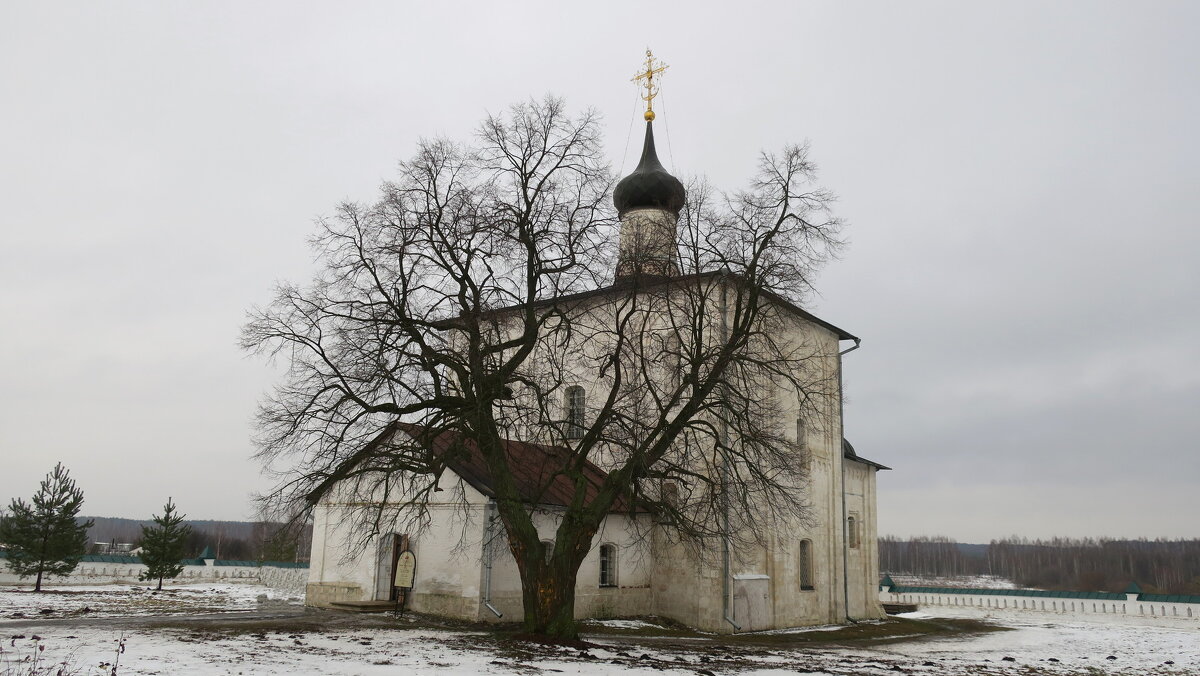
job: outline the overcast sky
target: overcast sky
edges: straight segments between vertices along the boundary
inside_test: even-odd
[[[879,475],[880,533],[943,534],[974,543],[1007,535],[1197,537],[1197,484],[1200,477],[1200,71],[1198,3],[1005,3],[587,3],[322,3],[2,3],[0,15],[0,501],[33,494],[39,480],[61,459],[85,491],[87,514],[145,518],[171,496],[191,518],[249,519],[249,494],[268,486],[252,457],[250,417],[275,374],[235,346],[246,309],[268,300],[274,281],[309,279],[311,222],[345,198],[368,200],[423,135],[468,139],[481,116],[550,92],[604,114],[609,156],[624,174],[633,168],[640,140],[634,74],[648,44],[669,65],[658,117],[660,156],[678,176],[705,175],[717,186],[735,190],[749,177],[758,151],[809,139],[825,185],[837,192],[852,245],[822,276],[815,312],[865,339],[847,358],[847,435],[862,455],[896,468]]]

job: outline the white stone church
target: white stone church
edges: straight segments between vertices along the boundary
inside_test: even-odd
[[[779,338],[814,346],[826,358],[821,368],[836,375],[837,389],[814,422],[796,425],[794,444],[804,452],[794,461],[808,465],[807,500],[812,518],[780,527],[759,544],[740,547],[728,557],[700,556],[660,532],[651,516],[618,503],[593,540],[592,550],[579,570],[575,606],[577,617],[662,616],[704,631],[733,632],[828,624],[883,617],[878,595],[878,553],[876,543],[876,471],[888,468],[858,456],[841,432],[841,355],[858,345],[857,337],[781,299],[775,299],[790,334]],[[428,527],[411,534],[388,532],[386,525],[366,550],[348,549],[350,510],[363,499],[335,487],[316,504],[307,604],[320,607],[362,605],[393,600],[398,550],[403,545],[415,553],[417,562],[407,609],[479,621],[519,621],[522,616],[521,582],[496,512],[491,480],[482,459],[468,453],[449,463],[430,506]],[[673,264],[676,221],[684,201],[684,186],[661,166],[654,147],[652,117],[648,117],[643,154],[638,168],[619,183],[613,196],[622,223],[616,285],[568,299],[574,304],[603,303],[622,291],[621,278],[646,273],[645,292],[679,279]],[[553,540],[560,510],[574,489],[538,475],[568,450],[514,439],[506,443],[511,463],[526,469],[527,497],[544,541]],[[579,373],[578,382],[561,388],[562,418],[587,427],[588,403],[603,393],[593,389],[595,374]],[[434,451],[457,442],[448,431],[432,441]],[[412,427],[396,422],[383,436],[413,433]],[[587,467],[593,480],[604,476],[603,460]],[[783,408],[799,411],[800,401],[782,401]]]

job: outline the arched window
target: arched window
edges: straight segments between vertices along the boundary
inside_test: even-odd
[[[555,544],[553,540],[541,540],[544,550],[544,560],[547,565],[550,564],[552,557]]]
[[[798,563],[799,573],[799,582],[801,590],[814,590],[813,569],[812,540],[802,540],[799,545],[799,559]]]
[[[586,423],[585,416],[585,396],[584,389],[578,385],[566,388],[565,415],[567,426],[566,433],[568,439],[579,439],[584,436]]]
[[[617,587],[617,549],[615,545],[611,544],[603,544],[599,550],[599,586],[604,587]]]
[[[858,548],[859,542],[857,518],[854,516],[849,516],[847,522],[847,536],[850,549],[851,548]]]

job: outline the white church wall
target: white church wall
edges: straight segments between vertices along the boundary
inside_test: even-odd
[[[476,502],[466,509],[458,505],[440,505],[432,510],[429,528],[411,537],[410,546],[416,556],[417,564],[412,592],[408,607],[416,611],[476,620],[480,614],[481,590],[481,555],[483,544],[485,511],[483,502]]]
[[[478,597],[478,561],[482,538],[482,510],[487,498],[448,470],[439,480],[439,491],[434,492],[431,499],[443,501],[429,504],[429,521],[420,532],[410,533],[412,526],[401,520],[383,524],[379,535],[373,537],[364,545],[360,543],[355,521],[361,516],[361,506],[376,496],[357,496],[336,488],[327,500],[321,501],[314,511],[313,541],[306,605],[328,606],[334,603],[384,600],[391,588],[384,577],[390,574],[390,554],[384,566],[380,562],[380,549],[386,538],[394,534],[410,535],[410,546],[418,557],[416,579],[421,590],[428,590],[425,598],[412,597],[413,608],[424,604],[432,608],[458,608],[454,616],[473,615],[470,604],[456,599]],[[470,554],[474,554],[474,564],[469,563]]]
[[[650,525],[648,517],[636,517],[620,514],[607,516],[601,529],[593,539],[592,547],[582,565],[577,578],[576,618],[593,617],[603,618],[640,616],[652,613],[651,575],[653,559],[650,536]],[[606,544],[614,545],[616,552],[616,586],[600,586],[600,547]]]
[[[780,339],[792,348],[815,356],[809,363],[813,382],[823,383],[808,394],[810,409],[803,414],[809,480],[803,489],[810,511],[808,522],[776,526],[766,546],[735,553],[730,572],[728,610],[743,631],[763,628],[762,613],[770,614],[769,626],[777,628],[843,622],[849,600],[852,617],[881,617],[883,612],[876,599],[878,554],[874,544],[875,528],[874,470],[856,462],[846,478],[847,508],[857,514],[859,547],[851,550],[844,569],[845,549],[842,512],[843,468],[839,397],[835,396],[838,338],[832,331],[798,318],[785,321],[786,329]],[[719,555],[699,560],[687,548],[671,545],[666,537],[656,539],[654,584],[656,613],[704,630],[726,632],[735,630],[725,619],[724,579]],[[802,414],[798,392],[777,384],[776,400],[789,437],[799,433],[794,423]],[[801,583],[800,543],[805,540],[810,559],[809,586]],[[713,542],[710,551],[719,551],[720,542]]]
[[[772,546],[770,565],[772,588],[774,627],[802,626],[831,623],[837,621],[831,613],[830,603],[834,582],[828,567],[818,565],[822,555],[827,553],[829,539],[819,526],[815,528],[801,528],[790,535],[785,534],[776,540]],[[805,589],[801,579],[801,544],[804,540],[808,542],[809,551],[813,561],[809,589]]]
[[[722,573],[719,550],[720,544],[717,540],[699,545],[699,551],[708,552],[708,556],[698,557],[695,548],[678,542],[660,529],[655,529],[652,545],[653,561],[652,582],[654,613],[704,631],[726,631],[724,616]]]
[[[884,613],[877,597],[878,581],[878,553],[874,482],[876,470],[862,463],[851,460],[844,460],[847,519],[853,519],[854,532],[847,550],[847,562],[848,586],[847,590],[848,614],[853,619],[870,619],[883,617]]]
[[[475,620],[520,620],[522,613],[521,581],[514,559],[505,542],[502,527],[496,524],[490,585],[490,604],[504,615],[500,619],[484,606],[484,550],[486,497],[466,485],[466,504],[458,502],[430,505],[428,527],[410,536],[410,546],[417,558],[414,586],[407,605],[411,610]],[[576,614],[580,617],[606,616],[621,617],[650,614],[652,605],[649,593],[651,561],[648,539],[641,534],[649,525],[635,523],[639,518],[613,514],[606,519],[580,569],[577,585]],[[332,500],[320,503],[315,511],[312,557],[306,604],[325,607],[336,603],[384,600],[380,593],[382,572],[377,553],[383,538],[377,536],[364,548],[346,549],[352,540],[351,515],[347,507]],[[599,584],[599,547],[607,543],[617,547],[617,586],[601,588]],[[560,519],[560,511],[550,508],[534,512],[534,522],[542,540],[552,541]],[[434,495],[451,495],[458,478],[448,471],[443,477],[447,489]]]
[[[650,578],[653,558],[650,551],[648,521],[643,517],[613,514],[607,517],[592,541],[592,546],[580,567],[577,577],[575,614],[577,618],[594,617],[627,617],[651,614]],[[494,553],[491,589],[491,602],[508,620],[520,620],[523,606],[521,581],[515,559],[501,540]],[[613,587],[599,586],[600,548],[604,543],[616,546],[617,562],[617,584]],[[561,519],[561,512],[552,508],[536,510],[532,518],[542,540],[552,542]],[[491,621],[500,619],[485,609],[478,619]]]

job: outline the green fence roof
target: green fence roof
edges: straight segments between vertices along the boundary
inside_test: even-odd
[[[108,563],[131,564],[142,564],[140,557],[127,555],[84,555],[80,560],[84,562],[99,562]]]
[[[1153,602],[1178,603],[1187,603],[1200,604],[1200,595],[1151,594],[1147,594],[1143,593],[1138,596],[1138,601]]]
[[[893,586],[890,591],[899,594],[934,594],[1000,596],[1009,596],[1043,598],[1093,599],[1098,600],[1125,600],[1127,595],[1120,593],[1034,590],[1024,589],[991,589],[911,586]]]
[[[309,563],[265,561],[262,562],[250,560],[215,560],[213,566],[220,566],[262,567],[295,568],[309,568]]]
[[[298,569],[308,569],[310,564],[301,562],[288,562],[266,561],[262,562],[243,560],[214,560],[214,566],[272,567]],[[140,557],[125,555],[82,555],[80,562],[124,564],[131,565],[139,565],[143,563]],[[192,559],[182,559],[179,564],[186,565],[205,566],[206,562],[202,557]],[[0,550],[0,559],[7,558],[9,553],[5,550]]]

